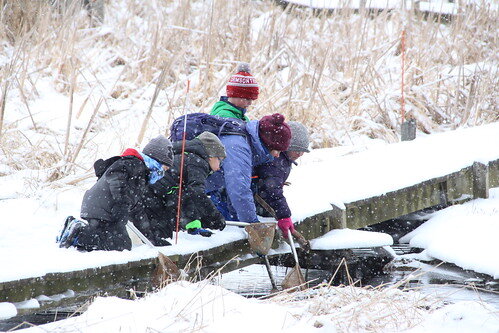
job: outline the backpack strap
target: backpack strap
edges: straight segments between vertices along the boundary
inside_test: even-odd
[[[220,137],[222,135],[237,135],[246,136],[247,134],[246,130],[245,129],[245,123],[243,120],[227,118],[221,125],[217,134],[216,132],[215,134]]]

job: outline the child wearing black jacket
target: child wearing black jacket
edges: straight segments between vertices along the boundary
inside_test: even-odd
[[[222,161],[225,157],[225,148],[216,135],[210,132],[204,132],[195,138],[185,142],[183,167],[180,228],[185,229],[191,234],[199,234],[203,236],[211,236],[211,231],[204,229],[206,228],[222,230],[225,226],[225,220],[205,192],[205,179],[213,172],[218,170]],[[179,191],[182,141],[173,142],[174,164],[159,181],[149,186],[142,205],[132,212],[131,222],[156,246],[162,246],[171,245],[165,238],[171,238],[176,227],[178,197]]]
[[[148,188],[149,184],[153,184],[163,177],[166,170],[173,165],[173,154],[171,142],[165,136],[157,136],[146,145],[141,153],[134,149],[126,149],[122,155],[113,157],[105,161],[101,159],[95,162],[94,167],[98,179],[95,185],[86,192],[83,199],[81,209],[81,220],[69,216],[66,220],[63,230],[58,238],[59,247],[75,247],[81,251],[104,250],[131,250],[131,240],[126,230],[126,225],[130,216],[130,212],[141,206],[144,193]]]

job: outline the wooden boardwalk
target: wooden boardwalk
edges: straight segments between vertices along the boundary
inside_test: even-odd
[[[336,228],[345,228],[356,229],[398,217],[427,208],[439,205],[446,206],[467,201],[476,198],[486,198],[490,187],[499,187],[499,159],[486,164],[476,163],[451,174],[427,180],[415,185],[373,197],[346,203],[344,210],[333,205],[330,210],[311,216],[300,222],[297,228],[307,239],[314,239]],[[42,295],[53,295],[72,290],[76,293],[75,297],[88,297],[105,292],[109,295],[125,296],[128,290],[144,291],[150,289],[151,275],[157,264],[157,258],[150,258],[124,264],[112,265],[62,273],[51,273],[43,276],[0,283],[0,302],[19,302]],[[169,256],[181,268],[190,262],[186,270],[191,277],[204,277],[211,272],[220,269],[225,272],[260,262],[260,258],[250,251],[248,240],[244,239],[192,254]],[[279,245],[275,241],[274,248]]]
[[[396,218],[434,206],[447,206],[461,203],[477,198],[487,198],[489,188],[499,187],[499,159],[488,163],[487,165],[477,162],[470,166],[448,175],[426,180],[418,184],[380,195],[352,202],[344,203],[345,209],[333,205],[331,210],[310,217],[298,225],[297,229],[308,239],[316,238],[333,229],[347,228],[352,229],[357,229],[374,224]]]

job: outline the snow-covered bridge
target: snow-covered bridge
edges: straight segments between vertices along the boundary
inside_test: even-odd
[[[297,229],[309,239],[317,238],[336,228],[356,229],[437,205],[449,205],[487,196],[488,187],[499,187],[499,122],[485,126],[442,133],[419,138],[413,141],[390,144],[381,143],[361,150],[347,147],[315,150],[302,158],[299,166],[292,171],[290,179],[292,185],[286,188],[286,193],[295,221],[299,222]],[[16,267],[0,275],[0,302],[18,302],[38,296],[59,294],[69,290],[84,291],[86,295],[105,290],[116,293],[125,291],[123,286],[140,289],[149,282],[150,275],[156,264],[157,250],[138,245],[131,251],[116,253],[85,253],[57,248],[56,244],[46,245],[47,239],[41,237],[39,249],[26,251],[22,243],[16,251],[17,244],[0,248],[2,267]],[[211,270],[225,265],[225,271],[258,262],[259,258],[251,253],[243,230],[235,227],[228,227],[208,239],[180,235],[178,244],[158,249],[182,267],[197,253],[197,258],[191,266],[193,270],[198,263]],[[345,245],[336,244],[330,244],[330,249],[344,249]],[[46,258],[58,258],[49,264]],[[38,216],[44,216],[37,207]],[[120,286],[113,292],[112,287]],[[37,261],[45,264],[37,266]]]
[[[489,188],[499,186],[499,123],[485,126],[436,134],[410,141],[389,145],[381,144],[361,152],[321,149],[304,158],[299,168],[293,170],[290,178],[292,186],[285,191],[295,219],[304,220],[298,227],[303,233],[315,238],[334,228],[348,228],[355,229],[408,214],[428,207],[461,203],[470,199],[487,197]]]

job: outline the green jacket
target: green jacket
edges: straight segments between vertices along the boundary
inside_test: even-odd
[[[248,122],[249,118],[244,114],[245,111],[241,109],[236,107],[227,101],[221,100],[217,102],[216,102],[213,107],[210,113],[212,115],[216,115],[222,117],[235,118],[243,120]]]

